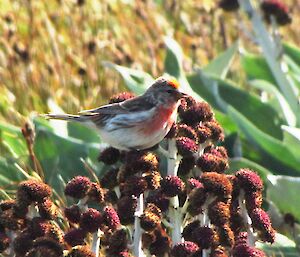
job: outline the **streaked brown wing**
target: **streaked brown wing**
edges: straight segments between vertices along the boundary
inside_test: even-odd
[[[132,98],[120,103],[117,103],[105,105],[95,109],[87,110],[81,112],[79,113],[83,115],[88,114],[104,114],[111,115],[120,114],[124,114],[137,111],[144,111],[152,109],[154,106],[154,104],[149,102],[145,97],[143,97],[139,96],[139,97]]]

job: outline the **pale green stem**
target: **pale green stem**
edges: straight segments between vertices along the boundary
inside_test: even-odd
[[[144,199],[143,194],[140,194],[139,198],[138,196],[137,208],[136,206],[134,225],[134,230],[133,247],[133,251],[135,256],[138,257],[144,257],[145,255],[142,249],[142,229],[140,225],[140,217],[143,213],[144,209]]]
[[[99,257],[100,251],[100,241],[101,233],[102,233],[100,229],[98,229],[94,234],[93,232],[92,245],[91,249],[92,251],[95,255],[95,257]]]

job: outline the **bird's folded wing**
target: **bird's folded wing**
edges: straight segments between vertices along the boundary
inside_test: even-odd
[[[130,99],[120,103],[117,103],[105,105],[98,108],[87,110],[85,110],[78,113],[82,115],[97,114],[124,114],[133,112],[146,111],[152,109],[154,106],[154,104],[150,103],[147,101],[141,101],[140,97],[135,97],[137,98]]]

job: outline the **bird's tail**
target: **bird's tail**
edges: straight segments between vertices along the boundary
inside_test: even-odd
[[[51,119],[64,120],[69,121],[84,122],[89,121],[92,115],[80,115],[62,114],[44,114],[40,116],[43,117],[47,119]]]

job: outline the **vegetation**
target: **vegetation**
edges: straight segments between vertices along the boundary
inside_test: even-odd
[[[32,114],[61,110],[72,112],[104,104],[111,95],[127,88],[137,94],[142,93],[155,77],[165,73],[176,77],[184,90],[196,99],[208,102],[214,110],[215,117],[224,129],[225,140],[215,144],[227,148],[229,165],[226,174],[232,174],[243,167],[257,171],[264,183],[264,197],[263,208],[268,211],[274,227],[277,231],[275,243],[271,245],[255,244],[270,256],[298,256],[299,236],[300,146],[299,90],[300,86],[300,49],[291,44],[300,42],[298,31],[299,17],[290,14],[280,1],[265,1],[264,14],[257,1],[242,1],[240,6],[234,1],[221,1],[225,10],[233,6],[233,12],[226,12],[210,1],[199,3],[188,1],[180,4],[175,1],[55,1],[14,1],[2,0],[0,4],[1,25],[0,64],[0,109],[1,117],[0,130],[1,134],[0,181],[2,199],[10,199],[15,197],[17,185],[20,181],[36,178],[47,183],[53,188],[55,204],[61,208],[68,205],[68,200],[63,195],[67,181],[77,175],[84,175],[96,182],[96,178],[102,178],[109,167],[96,159],[104,147],[95,131],[77,124],[45,121]],[[289,1],[296,14],[298,5]],[[277,12],[270,8],[271,4],[277,6]],[[294,21],[289,24],[290,16]]]

